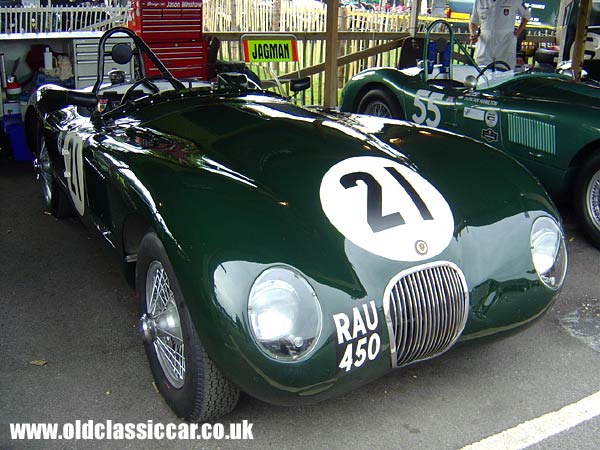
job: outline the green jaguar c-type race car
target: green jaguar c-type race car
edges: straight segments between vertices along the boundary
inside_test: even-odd
[[[600,248],[600,88],[597,82],[575,82],[571,75],[509,68],[506,63],[499,61],[482,68],[476,65],[466,48],[455,39],[446,21],[435,21],[428,30],[449,28],[449,34],[434,40],[428,38],[407,38],[402,47],[399,68],[377,68],[365,70],[354,77],[344,86],[340,110],[403,119],[427,126],[449,130],[480,140],[508,153],[526,166],[541,182],[556,201],[570,200],[582,230],[596,247]]]
[[[265,401],[282,404],[319,401],[352,390],[396,368],[437,356],[458,343],[515,331],[542,315],[559,295],[566,274],[567,256],[559,215],[539,182],[509,156],[464,137],[399,121],[300,107],[275,94],[266,92],[241,73],[220,73],[213,82],[177,81],[134,33],[114,28],[100,40],[98,81],[91,90],[75,91],[47,84],[34,93],[26,115],[47,209],[58,217],[74,211],[115,249],[136,286],[141,306],[140,328],[157,387],[177,415],[191,421],[208,420],[226,414],[235,406],[240,390]],[[162,72],[159,77],[130,80],[111,70],[111,83],[103,83],[105,57],[121,62],[133,57],[139,74],[145,74],[143,53]],[[108,50],[108,38],[118,32],[130,36],[133,46],[118,43]]]

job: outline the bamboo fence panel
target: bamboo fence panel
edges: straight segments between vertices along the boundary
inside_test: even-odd
[[[326,4],[317,1],[263,0],[206,0],[203,5],[204,31],[208,34],[219,32],[251,32],[262,33],[285,32],[298,34],[307,33],[323,33],[323,37],[316,39],[301,38],[298,42],[299,67],[309,67],[322,63],[325,57]],[[339,56],[350,54],[384,42],[380,39],[376,39],[376,34],[381,32],[408,33],[409,14],[392,12],[384,13],[361,11],[340,6],[339,13],[340,31],[361,32],[370,32],[374,34],[368,39],[345,39],[339,41]],[[395,65],[399,55],[398,49],[386,53],[351,63],[338,70],[338,85],[342,87],[349,78],[365,68],[380,65]],[[301,94],[301,102],[309,104],[321,104],[324,100],[324,73],[312,75],[311,83],[313,87],[307,92]],[[233,40],[222,41],[219,58],[225,60],[241,60],[239,43]],[[272,63],[270,67],[275,74],[292,73],[298,67],[291,63]],[[279,13],[277,9],[275,2],[279,2]]]
[[[296,34],[298,38],[299,63],[271,63],[269,68],[277,75],[290,73],[298,69],[318,66],[324,62],[325,54],[326,4],[311,0],[204,0],[203,5],[203,31],[209,35],[215,35],[221,39],[219,58],[227,61],[237,61],[241,59],[240,48],[240,36],[245,32],[263,33],[284,32]],[[75,31],[103,31],[112,27],[125,24],[130,13],[130,6],[123,6],[124,0],[106,0],[106,6],[48,7],[0,7],[0,33],[29,33]],[[339,7],[339,32],[362,33],[361,37],[340,37],[338,43],[338,56],[343,57],[407,35],[410,19],[408,13],[365,11],[344,7]],[[397,48],[342,65],[338,70],[338,86],[343,86],[349,78],[366,68],[380,66],[395,66],[400,54]],[[311,74],[312,89],[301,94],[301,101],[308,104],[322,104],[324,99],[323,87],[324,79],[323,72]],[[432,18],[420,17],[417,33],[423,33]],[[554,33],[550,30],[533,39],[550,41]],[[529,40],[537,32],[529,30]]]

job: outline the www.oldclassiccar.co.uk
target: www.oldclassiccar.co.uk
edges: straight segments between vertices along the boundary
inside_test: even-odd
[[[11,440],[164,440],[253,440],[253,424],[246,420],[239,423],[224,424],[220,423],[156,423],[152,421],[137,423],[124,423],[107,420],[103,422],[75,420],[74,422],[62,424],[54,423],[10,423],[10,430]]]

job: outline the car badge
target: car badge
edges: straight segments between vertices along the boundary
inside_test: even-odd
[[[428,250],[428,246],[426,242],[422,240],[418,240],[415,244],[415,249],[419,255],[423,255],[427,254]]]
[[[108,104],[108,99],[103,98],[99,98],[98,100],[96,109],[98,113],[103,113],[106,108]]]
[[[493,128],[497,125],[498,121],[498,116],[497,112],[493,110],[490,110],[485,112],[485,114],[484,118],[485,122],[488,127]]]
[[[492,128],[482,129],[481,137],[487,141],[488,143],[491,142],[497,142],[498,140],[498,133],[491,129]]]

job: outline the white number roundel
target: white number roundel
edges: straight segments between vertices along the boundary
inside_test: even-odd
[[[418,261],[428,259],[441,253],[449,244],[453,236],[454,222],[452,212],[447,202],[437,189],[413,170],[392,160],[380,157],[363,156],[350,158],[342,161],[330,168],[323,178],[320,189],[320,197],[323,210],[333,226],[348,239],[358,246],[374,254],[394,260],[403,261]]]

